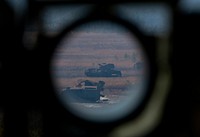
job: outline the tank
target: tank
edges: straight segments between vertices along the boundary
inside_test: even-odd
[[[99,64],[99,68],[90,68],[85,71],[85,75],[89,77],[120,77],[122,76],[121,71],[115,69],[115,65],[114,64],[110,64],[102,63],[104,64]]]
[[[69,101],[76,102],[96,102],[100,101],[100,97],[103,96],[101,93],[104,89],[105,82],[103,81],[93,82],[89,80],[84,80],[80,82],[75,86],[73,87],[65,87],[67,88],[63,89],[62,96],[67,97],[71,100]]]

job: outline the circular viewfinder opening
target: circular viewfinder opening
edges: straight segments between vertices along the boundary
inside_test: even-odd
[[[51,68],[54,85],[56,90],[56,94],[58,98],[64,106],[68,110],[75,115],[86,120],[101,122],[111,122],[122,118],[134,111],[141,103],[147,93],[148,71],[148,62],[140,42],[137,37],[127,29],[119,24],[107,21],[95,21],[93,22],[86,23],[71,31],[60,42],[53,56]]]

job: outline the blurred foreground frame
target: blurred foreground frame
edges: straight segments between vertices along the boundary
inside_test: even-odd
[[[2,8],[1,14],[5,20],[0,29],[1,43],[8,43],[0,47],[0,59],[1,87],[1,105],[3,113],[0,118],[4,120],[4,125],[0,124],[0,132],[2,131],[6,137],[15,136],[57,136],[61,137],[66,136],[74,137],[91,136],[127,137],[160,136],[197,136],[193,130],[192,112],[198,108],[196,92],[193,91],[188,102],[186,100],[188,95],[186,90],[192,85],[194,87],[198,85],[195,80],[191,80],[186,87],[181,87],[184,81],[181,77],[183,71],[188,70],[194,71],[190,67],[182,68],[183,62],[181,62],[184,53],[188,53],[189,60],[191,56],[195,58],[198,54],[192,55],[196,48],[194,46],[191,53],[186,52],[188,49],[186,43],[181,42],[183,34],[181,30],[188,25],[194,25],[189,21],[186,22],[184,15],[180,17],[176,10],[177,1],[163,1],[159,0],[151,1],[144,0],[130,1],[92,1],[88,0],[72,1],[74,0],[66,1],[41,0],[35,1],[32,0],[28,1],[28,6],[27,15],[21,18],[15,18],[14,10],[10,7],[2,0],[0,5]],[[41,20],[36,19],[43,7],[50,5],[69,4],[86,4],[94,4],[94,9],[90,12],[101,10],[95,13],[108,12],[117,4],[131,3],[135,4],[140,3],[146,4],[163,3],[169,6],[172,13],[172,29],[173,35],[169,34],[165,37],[156,37],[152,38],[155,42],[155,47],[152,47],[153,59],[155,59],[156,65],[155,69],[157,74],[155,80],[156,81],[152,88],[153,91],[147,104],[138,116],[131,120],[130,119],[111,123],[98,123],[88,122],[77,118],[70,114],[66,116],[66,112],[58,101],[53,92],[47,93],[53,89],[49,72],[49,62],[48,57],[50,53],[44,52],[47,47],[36,46],[35,50],[29,50],[24,47],[23,40],[23,35],[27,18],[39,21]],[[183,37],[186,39],[189,38],[187,43],[194,41],[198,43],[197,38],[188,35],[193,34],[192,30],[200,30],[196,23],[191,29],[185,29],[190,33]],[[42,26],[39,26],[38,37],[39,41],[45,42],[50,39],[42,34]],[[198,15],[187,18],[196,21]],[[192,79],[191,75],[187,74],[186,78]],[[195,97],[196,101],[190,101]],[[180,46],[184,47],[180,51]],[[196,60],[193,60],[194,65]]]

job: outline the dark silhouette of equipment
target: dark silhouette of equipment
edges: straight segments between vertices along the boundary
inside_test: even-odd
[[[74,87],[67,87],[63,90],[61,95],[67,97],[69,97],[74,102],[98,102],[100,99],[101,93],[99,92],[103,91],[105,83],[104,81],[94,82],[93,82],[89,80],[83,80]]]
[[[99,68],[90,68],[85,71],[85,75],[89,77],[121,77],[122,75],[121,71],[115,69],[115,65],[114,64],[110,64],[102,63],[103,64],[99,64]]]

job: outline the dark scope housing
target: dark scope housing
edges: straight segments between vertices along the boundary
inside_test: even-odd
[[[200,136],[199,130],[199,90],[197,79],[199,74],[198,55],[198,37],[195,32],[199,31],[199,12],[194,3],[186,0],[168,1],[163,0],[141,1],[98,1],[82,0],[78,1],[52,0],[25,0],[19,3],[2,0],[0,4],[0,16],[2,20],[0,24],[0,49],[0,79],[1,83],[0,96],[0,135],[6,136],[55,136],[62,137],[66,136],[75,137],[89,136],[105,137],[154,137],[167,136],[174,137],[178,136],[183,137],[187,136],[194,137]]]

